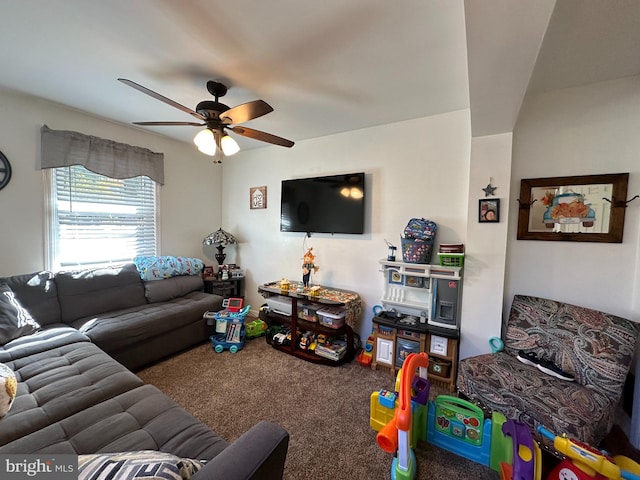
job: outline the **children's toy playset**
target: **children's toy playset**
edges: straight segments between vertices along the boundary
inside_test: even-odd
[[[224,309],[217,312],[207,312],[204,317],[209,320],[212,316],[215,323],[215,334],[210,337],[212,343],[212,347],[216,353],[220,353],[227,349],[232,353],[235,353],[243,348],[247,334],[244,322],[246,316],[250,309],[250,305],[243,307],[243,299],[239,298],[229,298],[224,300],[222,305]]]
[[[495,411],[490,418],[485,418],[483,411],[474,404],[453,396],[441,395],[429,401],[430,384],[427,378],[428,356],[424,353],[412,353],[407,356],[396,380],[395,391],[382,390],[372,393],[370,399],[370,426],[377,432],[376,441],[384,451],[395,455],[391,469],[391,480],[411,480],[415,478],[417,469],[414,451],[420,441],[425,441],[492,469],[500,474],[501,480],[542,480],[542,456],[541,451],[528,426],[510,419]],[[542,427],[538,427],[538,432],[553,441],[554,448],[565,458],[546,476],[546,480],[612,480],[625,479],[640,480],[640,465],[625,456],[609,457],[606,452],[600,451],[566,436],[557,436]]]

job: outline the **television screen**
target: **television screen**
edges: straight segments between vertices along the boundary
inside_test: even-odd
[[[364,206],[365,194],[364,181],[365,177],[364,173],[347,174],[310,178],[282,180],[281,203],[281,232],[333,233],[364,234]]]

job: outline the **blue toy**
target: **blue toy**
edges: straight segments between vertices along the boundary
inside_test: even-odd
[[[217,334],[211,336],[212,347],[216,353],[220,353],[227,349],[232,353],[235,353],[243,348],[246,337],[246,333],[244,320],[250,309],[250,304],[240,310],[235,311],[228,309],[221,310],[215,314],[216,326],[216,330]]]
[[[428,442],[476,462],[486,466],[490,466],[491,435],[492,437],[491,419],[484,419],[484,413],[479,407],[467,401],[456,397],[445,395],[441,395],[429,402],[427,437]]]

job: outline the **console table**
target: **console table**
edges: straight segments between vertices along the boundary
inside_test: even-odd
[[[289,289],[283,290],[279,282],[272,282],[258,286],[258,292],[265,298],[277,295],[291,298],[292,310],[291,317],[270,312],[267,315],[271,321],[289,327],[291,332],[291,342],[286,345],[279,345],[272,343],[273,347],[284,352],[311,362],[329,365],[339,365],[352,360],[355,354],[353,330],[362,312],[362,301],[359,295],[354,292],[322,286],[313,295],[311,289],[298,290],[295,284],[291,285]],[[320,356],[311,351],[299,349],[299,332],[312,332],[317,335],[322,335],[334,337],[343,335],[346,337],[347,347],[345,355],[338,360],[332,360]],[[298,316],[298,301],[306,303],[316,304],[320,307],[325,306],[340,306],[346,308],[345,324],[337,329],[327,327],[315,322],[308,321]]]

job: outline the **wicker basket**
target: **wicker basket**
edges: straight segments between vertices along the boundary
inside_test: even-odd
[[[434,242],[432,241],[425,241],[409,238],[401,238],[402,256],[405,263],[413,263],[426,264],[430,263],[432,255]]]
[[[438,253],[440,266],[457,267],[462,267],[464,262],[464,258],[465,254],[463,253]]]

